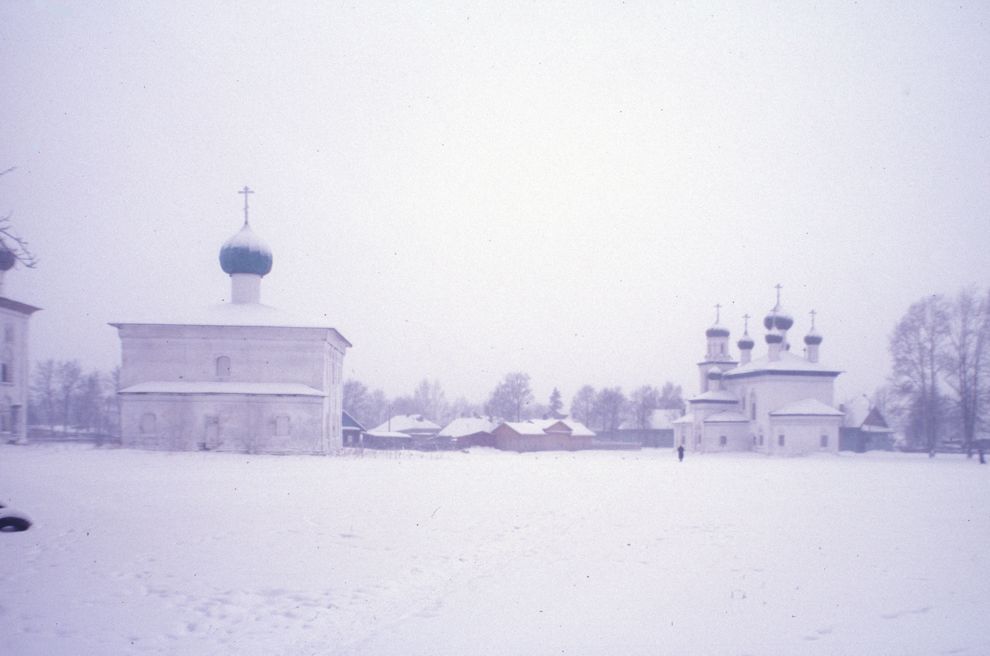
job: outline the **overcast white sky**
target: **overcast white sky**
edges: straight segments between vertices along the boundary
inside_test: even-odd
[[[286,309],[323,315],[353,343],[344,372],[392,395],[409,392],[421,377],[439,378],[449,396],[481,401],[507,371],[528,371],[540,402],[558,385],[568,401],[581,384],[635,386],[672,380],[696,392],[695,367],[718,302],[736,341],[746,312],[759,318],[774,304],[774,284],[782,283],[784,305],[797,318],[791,341],[799,348],[813,308],[823,335],[822,360],[846,371],[839,379],[838,400],[879,386],[888,373],[887,336],[909,304],[924,295],[990,282],[990,4],[985,2],[720,4],[639,2],[484,4],[202,2],[7,2],[0,3],[0,168],[19,167],[0,179],[0,213],[8,213],[41,260],[39,268],[8,273],[6,295],[45,308],[32,319],[32,360],[79,358],[87,368],[109,369],[119,361],[119,340],[107,321],[173,313],[228,297],[229,283],[216,261],[219,247],[242,223],[240,187],[252,186],[252,227],[274,248],[275,266],[262,285],[263,302]]]

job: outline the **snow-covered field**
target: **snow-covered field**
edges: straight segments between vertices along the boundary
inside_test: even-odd
[[[669,451],[514,454],[484,450],[436,454],[366,452],[333,458],[149,452],[62,445],[0,446],[0,500],[30,515],[36,525],[26,532],[0,534],[0,648],[4,654],[792,654],[990,654],[988,559],[990,544],[990,469],[958,456],[856,455],[779,459],[748,455],[694,456],[679,465]]]

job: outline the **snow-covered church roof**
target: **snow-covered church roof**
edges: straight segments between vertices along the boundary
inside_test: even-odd
[[[712,414],[704,419],[704,423],[748,423],[749,419],[740,413],[729,411],[725,411]]]
[[[336,329],[329,325],[325,315],[321,317],[305,317],[260,303],[219,303],[181,311],[167,318],[137,317],[130,320],[113,322],[109,325],[116,327],[127,325],[222,326],[275,327],[300,328],[316,328],[333,330],[348,346],[352,345]]]
[[[755,359],[745,364],[735,367],[724,372],[723,376],[729,378],[745,377],[767,373],[771,374],[827,376],[834,377],[839,375],[841,371],[821,364],[817,362],[812,362],[789,351],[781,351],[776,359],[771,359],[767,356]]]
[[[694,396],[689,399],[689,403],[738,403],[738,398],[731,392],[724,390],[710,390]]]
[[[840,417],[844,416],[842,412],[815,399],[807,398],[787,404],[768,413],[773,417],[786,416],[831,416]]]

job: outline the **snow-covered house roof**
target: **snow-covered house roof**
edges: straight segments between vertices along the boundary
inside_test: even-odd
[[[579,421],[568,419],[562,420],[552,419],[532,420],[518,422],[506,422],[502,424],[520,435],[533,436],[541,436],[556,433],[566,433],[574,437],[592,437],[596,434]]]
[[[453,420],[439,432],[439,436],[455,438],[482,433],[490,433],[496,425],[492,421],[486,418],[476,417],[460,417]]]
[[[677,419],[670,423],[673,425],[694,424],[694,414],[689,412]]]
[[[834,377],[839,375],[841,371],[827,367],[819,363],[809,361],[788,351],[781,351],[777,359],[772,360],[767,356],[755,359],[747,363],[725,371],[723,375],[728,378],[736,378],[753,376],[763,374],[792,375],[805,375]]]
[[[829,416],[842,417],[843,413],[836,409],[821,402],[816,399],[809,398],[790,403],[772,411],[768,414],[775,417],[782,416]]]
[[[392,432],[404,433],[408,435],[413,434],[435,434],[439,432],[440,426],[421,415],[397,415],[392,417],[372,430],[371,433],[378,434]]]
[[[199,382],[193,381],[149,381],[132,385],[120,390],[120,394],[179,394],[183,395],[216,394],[325,397],[326,393],[306,385],[297,383],[256,382],[208,381]]]
[[[350,414],[345,409],[342,413],[342,428],[351,430],[356,429],[360,431],[365,431],[365,427]]]

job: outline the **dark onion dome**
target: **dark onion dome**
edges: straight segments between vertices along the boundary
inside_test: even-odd
[[[779,344],[783,342],[783,334],[777,328],[772,329],[766,334],[765,339],[767,344]]]
[[[271,271],[273,260],[272,252],[268,245],[254,234],[249,225],[245,222],[241,230],[225,242],[220,250],[219,259],[223,271],[228,274],[252,274],[263,276]]]
[[[754,348],[755,344],[754,340],[746,333],[738,340],[737,345],[740,350],[750,350]]]
[[[775,329],[783,331],[789,330],[792,326],[794,321],[792,316],[784,310],[778,304],[765,316],[763,323],[766,330]]]
[[[727,337],[731,334],[728,329],[718,323],[716,323],[709,327],[706,331],[706,337]]]
[[[15,254],[0,240],[0,271],[7,271],[14,267],[17,259]]]
[[[711,368],[707,373],[707,378],[711,380],[722,379],[722,371],[717,368]]]
[[[807,345],[817,345],[822,344],[823,338],[819,332],[813,327],[809,332],[804,338],[804,343]]]

